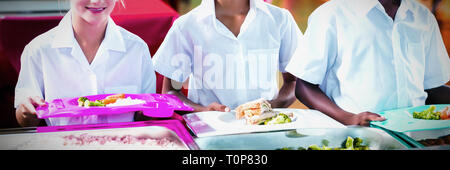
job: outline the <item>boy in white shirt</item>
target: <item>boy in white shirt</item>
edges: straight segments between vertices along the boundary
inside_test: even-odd
[[[71,9],[64,17],[58,26],[32,40],[25,48],[21,58],[21,69],[16,87],[15,102],[17,120],[21,126],[37,126],[40,120],[36,116],[35,107],[43,105],[45,100],[50,101],[58,98],[75,97],[100,94],[121,93],[155,93],[156,79],[147,44],[137,36],[116,25],[109,16],[118,0],[71,0]],[[88,116],[75,118],[51,118],[46,120],[48,125],[88,124],[98,122],[100,118],[109,123],[108,116]]]
[[[155,70],[166,77],[164,81],[163,92],[177,95],[180,99],[194,108],[195,112],[202,111],[228,111],[235,108],[241,104],[257,99],[262,98],[269,100],[273,107],[287,107],[295,101],[294,91],[296,78],[284,70],[300,41],[302,34],[290,13],[286,10],[276,7],[261,0],[203,0],[201,5],[176,20],[153,59]],[[189,78],[189,89],[188,96],[183,95],[175,85],[185,81]],[[277,81],[277,70],[283,73],[284,84],[279,91]]]
[[[296,88],[296,95],[299,100],[310,108],[316,109],[347,125],[361,125],[368,126],[371,121],[381,121],[385,119],[374,113],[386,110],[423,105],[427,103],[450,103],[450,92],[449,87],[444,85],[450,80],[450,62],[435,17],[427,8],[415,1],[410,0],[333,0],[322,5],[311,14],[304,40],[304,44],[289,64],[286,69],[298,78]]]

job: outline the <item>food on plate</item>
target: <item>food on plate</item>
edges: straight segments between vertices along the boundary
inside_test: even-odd
[[[288,113],[286,114],[282,113],[278,113],[276,116],[269,118],[264,121],[264,125],[270,125],[279,124],[290,123],[292,121],[291,118],[292,116],[293,118],[293,113]]]
[[[328,147],[328,143],[330,143],[326,140],[323,140],[322,143],[322,147],[321,147],[316,144],[311,145],[306,148],[302,147],[298,147],[297,150],[370,150],[370,149],[367,145],[363,145],[363,141],[362,139],[357,137],[355,138],[348,136],[346,140],[342,143],[341,147],[338,147],[334,148]],[[295,150],[295,148],[293,147],[283,147],[276,150]]]
[[[257,99],[259,100],[252,101],[241,105],[236,108],[236,118],[239,119],[243,118],[246,115],[259,115],[264,112],[272,111],[271,106],[269,102],[263,99]]]
[[[245,118],[246,122],[246,124],[251,125],[267,125],[282,124],[292,122],[293,114],[294,113],[283,113],[275,111],[273,111],[269,102],[263,99],[257,99],[259,100],[252,101],[241,105],[236,108],[236,119],[240,119]]]
[[[437,139],[426,139],[418,141],[420,143],[425,146],[429,146],[444,145],[449,145],[450,143],[450,135],[445,135],[447,136],[442,136]]]
[[[441,120],[443,120],[450,119],[450,106],[445,107],[443,110],[440,111],[440,116]]]
[[[132,99],[129,97],[125,98],[125,94],[114,94],[116,95],[111,95],[106,97],[105,99],[99,100],[91,101],[87,98],[86,97],[82,97],[78,98],[78,106],[82,107],[101,106],[124,106],[129,105],[142,104],[146,102],[143,100],[136,99]]]
[[[436,106],[432,105],[429,108],[424,110],[420,112],[413,112],[413,118],[419,119],[432,120],[441,120],[450,119],[450,111],[449,106],[445,107],[443,110],[439,111],[434,111],[436,110]]]

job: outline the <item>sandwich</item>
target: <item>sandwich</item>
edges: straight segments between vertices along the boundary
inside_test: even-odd
[[[293,117],[293,113],[283,113],[275,111],[271,108],[271,106],[269,102],[263,99],[260,99],[253,101],[243,104],[239,106],[235,109],[236,113],[235,115],[237,120],[244,118],[245,118],[247,126],[248,125],[263,125],[280,124],[287,123],[291,122]]]

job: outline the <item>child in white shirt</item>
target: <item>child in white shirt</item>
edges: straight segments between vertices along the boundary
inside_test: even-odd
[[[39,124],[39,119],[37,119],[35,107],[43,105],[44,101],[51,101],[58,98],[75,97],[100,94],[121,93],[155,93],[156,79],[147,44],[139,37],[116,25],[110,15],[118,0],[71,0],[71,9],[60,22],[58,26],[32,40],[25,48],[21,58],[21,69],[16,87],[15,102],[17,120],[21,126],[35,126]],[[88,124],[101,121],[108,122],[108,116],[90,116],[74,118],[51,118],[46,120],[48,125]]]

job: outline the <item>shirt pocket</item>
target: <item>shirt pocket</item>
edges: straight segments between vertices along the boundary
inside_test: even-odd
[[[138,93],[138,89],[137,86],[115,86],[113,87],[107,87],[105,88],[105,92],[106,94],[121,93],[132,94],[136,94]]]

